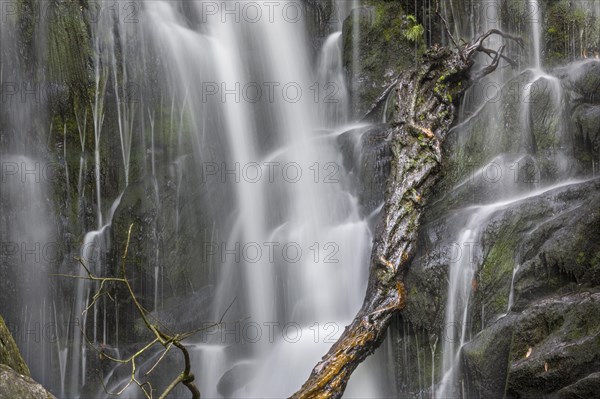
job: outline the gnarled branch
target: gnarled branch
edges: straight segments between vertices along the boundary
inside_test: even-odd
[[[459,51],[454,52],[446,48],[434,46],[424,55],[424,63],[400,74],[396,88],[398,120],[390,130],[392,153],[391,173],[388,179],[384,205],[376,233],[371,255],[368,286],[362,306],[350,325],[346,327],[340,338],[316,365],[305,383],[291,398],[340,398],[352,373],[360,363],[380,345],[393,315],[405,306],[406,296],[402,275],[415,253],[418,229],[428,193],[438,179],[442,157],[441,147],[455,118],[457,100],[473,82],[494,71],[502,60],[508,60],[503,54],[504,45],[497,50],[488,49],[482,44],[489,36],[498,35],[522,44],[521,40],[498,30],[492,29],[462,47],[458,46],[455,39],[449,35]],[[477,53],[484,53],[494,57],[492,63],[474,76],[469,76]]]

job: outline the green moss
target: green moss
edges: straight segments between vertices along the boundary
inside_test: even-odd
[[[576,261],[577,265],[582,265],[584,264],[586,260],[586,256],[584,252],[579,252],[575,261]]]
[[[568,319],[567,331],[565,335],[566,339],[573,341],[589,336],[598,334],[600,331],[600,316],[594,308],[585,303],[580,305],[582,307],[573,310],[573,315]]]
[[[560,330],[565,324],[565,317],[561,312],[561,308],[549,306],[541,312],[521,321],[519,328],[519,332],[515,333],[511,355],[514,361],[524,358],[529,348],[536,350],[536,347],[544,342],[554,333]]]
[[[514,224],[509,225],[498,232],[493,244],[483,262],[477,277],[477,287],[476,294],[478,302],[482,302],[485,306],[486,312],[491,317],[505,312],[508,304],[509,289],[513,271],[516,266],[514,259],[519,227],[518,222]]]
[[[87,61],[91,55],[91,51],[84,21],[79,6],[75,3],[60,3],[51,8],[49,27],[49,37],[47,49],[48,53],[48,78],[57,82],[64,83],[77,90],[87,86],[88,76]]]
[[[362,116],[378,98],[400,72],[420,63],[421,57],[425,50],[425,44],[423,38],[417,38],[418,23],[411,22],[410,16],[406,15],[401,2],[378,0],[364,0],[363,7],[354,10],[352,15],[343,22],[343,60],[345,69],[352,73],[350,77],[350,89],[353,94],[353,112]],[[360,24],[361,40],[357,43],[353,38],[354,24]],[[354,54],[359,54],[359,68],[354,68],[353,59]],[[358,51],[353,47],[358,44]]]
[[[0,318],[0,363],[8,366],[20,374],[30,376],[29,368],[23,359],[15,342],[1,315]]]
[[[385,41],[389,43],[391,41],[395,39],[398,35],[402,34],[402,21],[400,17],[395,17],[390,21],[389,26],[384,29],[383,32],[383,36]]]
[[[599,268],[600,264],[600,251],[598,251],[590,262],[591,267],[594,268]]]

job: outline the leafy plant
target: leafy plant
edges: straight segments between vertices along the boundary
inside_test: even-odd
[[[407,18],[409,22],[409,26],[404,33],[404,36],[409,40],[415,43],[419,41],[423,38],[424,31],[424,27],[419,23],[414,15],[408,15]]]

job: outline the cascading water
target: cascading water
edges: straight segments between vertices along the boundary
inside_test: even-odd
[[[289,177],[264,184],[238,183],[240,235],[236,239],[246,243],[272,243],[283,248],[293,246],[300,252],[314,251],[310,257],[293,258],[287,253],[276,253],[273,264],[266,262],[226,265],[225,273],[233,273],[232,277],[224,276],[223,281],[242,281],[247,301],[245,311],[259,327],[273,326],[274,338],[270,343],[265,335],[252,349],[250,363],[243,357],[243,344],[238,352],[239,360],[235,360],[226,373],[240,374],[244,368],[253,367],[257,370],[246,386],[225,388],[232,394],[254,397],[280,397],[288,394],[301,384],[316,361],[360,305],[354,296],[348,298],[344,292],[363,291],[360,267],[366,259],[370,235],[365,222],[358,217],[356,202],[336,184],[339,174],[340,159],[334,147],[335,137],[320,136],[316,128],[343,122],[345,118],[346,96],[341,71],[341,54],[338,47],[339,33],[325,42],[316,83],[318,89],[328,89],[328,83],[344,95],[334,98],[338,105],[321,113],[320,120],[312,117],[321,100],[308,95],[289,102],[288,92],[273,101],[270,121],[243,119],[231,109],[224,111],[231,125],[238,123],[232,134],[243,132],[252,141],[251,126],[259,132],[266,128],[272,132],[273,143],[256,151],[239,153],[240,139],[232,140],[234,162],[242,164],[258,160],[279,165],[296,165],[298,180],[290,184]],[[255,48],[252,55],[241,52],[243,58],[237,62],[250,66],[250,77],[237,75],[237,79],[259,78],[296,86],[305,91],[314,84],[308,57],[303,51],[303,30],[277,17],[273,23],[262,19],[255,26],[235,27],[217,21],[213,33],[218,52],[240,44],[244,29],[253,30],[263,44],[263,48]],[[264,71],[254,70],[251,66],[257,56],[271,61]],[[201,352],[206,355],[199,372],[210,369],[212,349],[204,347]],[[232,294],[227,285],[222,285],[217,294],[226,305]],[[268,218],[259,209],[269,203],[279,210]],[[293,376],[279,365],[291,362]],[[376,389],[374,384],[363,386],[363,392]],[[309,171],[315,174],[309,179],[298,176]],[[258,145],[260,137],[256,137],[253,144]],[[213,393],[210,387],[205,387],[209,395]],[[235,83],[233,72],[229,84]],[[273,202],[274,197],[284,202]],[[246,144],[245,151],[252,147]]]
[[[481,226],[489,215],[489,212],[476,212],[469,218],[465,220],[465,225],[456,237],[461,249],[467,249],[468,256],[463,254],[458,262],[454,262],[450,267],[444,329],[451,329],[452,333],[443,332],[444,338],[442,345],[442,362],[441,381],[435,393],[435,397],[443,398],[448,397],[458,397],[461,391],[457,387],[459,372],[458,364],[460,349],[467,339],[470,332],[467,327],[467,321],[469,309],[469,299],[471,292],[471,286],[476,267],[472,249],[467,247],[479,242],[481,231]],[[490,18],[484,15],[485,24],[482,30],[499,29],[498,1],[494,1],[492,9],[497,13]],[[485,104],[491,108],[488,115],[492,118],[498,114],[499,103]],[[498,47],[499,42],[498,38],[492,38],[490,46]],[[460,188],[462,184],[459,183],[456,188]],[[472,23],[470,31],[474,30]],[[490,135],[497,132],[489,132]],[[459,31],[458,27],[454,30]]]
[[[187,340],[196,380],[204,397],[284,397],[296,391],[359,308],[365,290],[373,220],[381,209],[373,204],[367,216],[354,195],[353,178],[344,172],[338,139],[344,132],[353,132],[355,158],[362,164],[360,134],[371,126],[352,123],[349,76],[357,86],[364,83],[361,28],[381,20],[380,9],[371,2],[331,0],[335,18],[311,50],[302,12],[328,2],[208,1],[177,2],[150,0],[137,3],[121,0],[94,9],[92,2],[49,2],[53,8],[70,3],[75,12],[60,29],[48,29],[44,17],[31,25],[3,14],[0,26],[0,86],[2,90],[0,137],[2,145],[1,242],[13,255],[2,272],[1,304],[20,303],[20,309],[3,311],[8,323],[20,326],[15,335],[34,377],[61,397],[103,397],[103,384],[115,392],[130,378],[123,366],[108,365],[89,346],[87,341],[117,355],[135,352],[145,337],[125,297],[103,297],[88,307],[100,286],[83,280],[68,281],[47,275],[56,272],[83,277],[84,271],[72,257],[77,254],[95,274],[113,274],[122,249],[123,231],[135,221],[128,270],[135,292],[151,314],[179,333],[218,320],[225,314],[224,322]],[[480,198],[457,212],[460,227],[453,239],[462,245],[463,258],[450,266],[445,320],[446,338],[417,336],[418,388],[440,398],[465,395],[461,372],[461,349],[472,337],[473,289],[483,254],[479,244],[493,215],[530,197],[570,184],[571,165],[563,125],[549,126],[553,149],[537,149],[539,104],[519,100],[517,121],[504,121],[501,101],[479,101],[475,88],[466,97],[456,131],[459,143],[468,139],[461,132],[477,120],[486,120],[487,165],[475,170],[470,178],[453,186],[453,193],[464,193],[473,181],[489,179],[490,164],[503,175],[479,191]],[[551,53],[551,43],[544,41],[540,1],[528,0],[531,30],[529,69],[518,75],[500,68],[478,88],[497,82],[502,91],[514,77],[522,77],[520,96],[527,99],[543,95],[548,108],[566,120],[565,89],[551,68],[544,69],[542,53]],[[392,397],[386,344],[356,370],[346,392],[346,397]],[[469,2],[470,18],[461,18],[463,1],[440,2],[454,35],[471,38],[479,31],[501,27],[499,15],[476,16],[474,11],[499,12],[503,2]],[[58,112],[43,101],[22,101],[31,94],[27,83],[44,84],[47,71],[56,69],[57,58],[62,75],[55,84]],[[81,35],[90,47],[80,51],[85,76],[79,81],[69,75],[79,61],[51,37],[63,29],[69,40]],[[47,262],[44,244],[67,239],[77,244],[55,263]],[[60,182],[34,180],[49,158],[58,161]],[[431,27],[431,1],[413,9],[429,30],[429,44],[436,39]],[[510,123],[519,126],[511,151],[501,148],[502,128]],[[162,352],[150,350],[137,365],[140,379]],[[520,268],[515,261],[506,311],[511,312]],[[600,1],[572,1],[597,17],[600,13]],[[542,176],[536,163],[540,159],[552,167],[552,177]],[[167,356],[162,365],[167,375],[181,365]],[[531,182],[519,178],[525,164],[535,168]],[[30,250],[39,242],[41,261],[32,263]],[[406,21],[398,18],[384,36],[403,28]],[[352,32],[340,32],[348,15],[352,17]],[[57,340],[38,339],[50,326]],[[132,385],[122,396],[139,397],[139,389]],[[574,42],[567,44],[571,53],[588,51]],[[495,49],[502,44],[496,37],[485,42]],[[383,123],[389,122],[388,102],[384,104]],[[166,383],[161,376],[154,376],[157,388]],[[350,43],[353,54],[343,54]]]
[[[553,126],[551,134],[557,144],[551,153],[544,154],[544,158],[553,165],[554,177],[540,184],[539,168],[534,157],[540,155],[535,143],[538,138],[534,120],[533,107],[542,95],[548,98],[547,106],[559,114],[559,121],[565,120],[563,92],[560,80],[544,71],[542,61],[542,10],[537,0],[527,1],[529,10],[532,35],[531,50],[532,69],[523,72],[526,79],[521,87],[519,102],[520,112],[519,131],[517,136],[518,144],[513,153],[502,153],[498,137],[502,136],[504,122],[502,116],[501,101],[484,97],[484,105],[480,106],[477,99],[473,102],[476,109],[473,115],[463,115],[456,128],[461,141],[461,129],[471,123],[474,117],[486,120],[489,128],[484,134],[491,145],[496,145],[494,158],[488,160],[485,166],[473,172],[466,180],[454,186],[452,190],[456,192],[464,190],[464,186],[474,182],[486,182],[484,190],[488,192],[487,198],[493,198],[497,201],[467,207],[462,210],[464,225],[457,233],[455,240],[463,251],[460,259],[450,264],[448,290],[445,314],[442,370],[440,382],[433,394],[435,398],[458,397],[469,397],[468,388],[461,377],[461,350],[474,334],[471,330],[473,309],[470,309],[470,302],[477,284],[476,274],[482,261],[482,237],[492,216],[497,212],[519,202],[524,199],[537,196],[556,188],[570,185],[575,181],[568,180],[570,167],[568,157],[564,150],[563,129],[561,125]],[[502,93],[510,91],[508,83],[514,76],[501,72],[496,74],[494,82],[486,81],[483,86],[496,85]],[[513,281],[519,269],[515,262],[508,298],[508,313],[513,305]],[[489,22],[482,30],[499,28],[500,15],[495,18],[485,20]],[[468,92],[463,109],[468,109],[468,102],[473,94]],[[481,308],[482,328],[486,310]],[[500,42],[494,42],[491,47],[499,47]],[[497,2],[494,10],[501,10]],[[497,316],[504,317],[506,313]]]
[[[324,91],[320,93],[319,103],[323,103],[323,108],[319,108],[321,123],[328,124],[323,127],[330,128],[343,124],[347,122],[348,113],[349,97],[345,82],[345,78],[342,63],[342,45],[341,40],[343,32],[339,31],[331,34],[326,40],[324,44],[318,60],[317,75],[317,82],[323,82],[324,86]]]
[[[90,295],[98,290],[98,284],[92,284],[84,279],[78,279],[77,284],[73,315],[75,322],[73,333],[73,341],[70,354],[70,373],[69,389],[66,393],[71,395],[79,393],[79,389],[85,382],[86,369],[87,345],[88,340],[95,344],[99,342],[107,343],[106,309],[104,309],[104,321],[101,331],[102,339],[97,338],[100,328],[98,324],[98,307],[101,303],[96,301],[91,309],[88,305],[90,301]],[[111,226],[112,219],[115,211],[120,202],[121,196],[119,196],[110,208],[106,224],[98,230],[91,231],[86,233],[80,251],[80,259],[92,273],[98,276],[106,276],[106,256],[110,243],[107,233]],[[89,314],[92,314],[92,337],[84,336]],[[78,275],[82,277],[87,275],[82,269]],[[61,385],[66,385],[64,379]]]
[[[205,248],[219,248],[208,259],[218,270],[209,320],[218,320],[228,308],[227,319],[246,320],[237,334],[228,335],[226,323],[222,331],[211,332],[189,344],[198,384],[205,397],[240,395],[255,397],[283,397],[300,387],[314,365],[358,310],[366,282],[371,235],[367,222],[359,213],[358,200],[348,193],[336,139],[346,128],[349,104],[341,57],[341,32],[332,33],[324,42],[319,56],[313,61],[309,55],[303,24],[293,23],[277,8],[271,20],[268,2],[235,2],[234,6],[201,1],[185,4],[162,1],[143,2],[136,25],[128,25],[104,15],[93,28],[95,88],[92,106],[98,229],[86,234],[83,247],[97,248],[90,266],[96,273],[106,273],[105,256],[112,246],[107,237],[125,189],[105,218],[102,205],[100,152],[109,108],[113,113],[119,133],[125,187],[131,182],[130,160],[137,142],[133,136],[133,124],[145,120],[151,131],[149,168],[155,175],[164,169],[155,140],[161,126],[179,144],[161,159],[172,162],[176,176],[176,233],[185,227],[179,213],[191,204],[181,202],[189,191],[189,178],[194,172],[213,200],[201,206],[215,215]],[[352,378],[347,396],[378,397],[385,394],[378,360],[370,359]],[[91,342],[117,346],[116,337],[106,332],[105,324],[118,323],[119,317],[108,315],[98,302],[81,320]],[[67,393],[75,396],[86,381],[87,360],[83,331],[74,332]],[[123,101],[133,75],[143,81],[153,72],[162,78],[156,91],[143,90],[138,102]],[[78,318],[97,288],[82,281],[77,288],[74,315]],[[247,7],[258,7],[264,17],[251,21],[234,15]],[[125,383],[115,368],[104,381],[113,392]],[[154,310],[159,307],[158,292],[159,269],[154,268],[152,286]],[[245,335],[249,327],[258,328],[262,337],[256,340]],[[341,7],[339,16],[342,21],[353,7]],[[136,397],[137,393],[133,386],[124,393],[125,397]],[[161,120],[161,113],[169,113],[168,124]],[[358,54],[354,54],[354,67],[358,68]],[[156,67],[155,56],[164,60]],[[214,242],[215,237],[227,237],[221,242]]]
[[[47,101],[40,91],[44,86],[49,93],[54,87],[47,86],[44,79],[33,81],[37,67],[46,63],[46,41],[47,25],[43,21],[28,33],[31,44],[30,52],[24,55],[19,46],[23,39],[18,20],[15,14],[3,11],[0,26],[0,86],[1,90],[0,107],[0,259],[2,267],[1,275],[0,302],[4,304],[13,303],[3,310],[3,316],[12,330],[24,358],[31,370],[42,382],[49,383],[57,377],[52,373],[57,347],[46,338],[48,333],[47,326],[56,321],[53,317],[50,280],[48,276],[57,260],[60,250],[56,239],[55,216],[49,200],[51,195],[49,188],[54,181],[58,165],[50,162],[48,155],[44,150],[44,143],[49,136],[53,126],[47,119]]]
[[[533,45],[533,54],[534,60],[533,65],[535,69],[541,69],[542,64],[541,61],[542,56],[541,41],[542,19],[540,6],[538,0],[528,0],[528,7],[530,8],[532,17],[531,18],[532,29]]]

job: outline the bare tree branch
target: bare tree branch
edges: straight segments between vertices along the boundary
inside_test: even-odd
[[[236,299],[234,299],[222,315],[219,321],[210,326],[197,329],[179,334],[173,332],[142,306],[135,294],[126,274],[126,265],[133,224],[128,229],[127,237],[119,271],[119,277],[100,277],[95,275],[85,264],[81,258],[75,258],[84,269],[87,275],[82,276],[63,274],[54,274],[58,276],[86,280],[99,283],[98,288],[89,303],[82,312],[83,314],[93,307],[104,294],[112,299],[106,286],[110,284],[124,286],[146,328],[151,332],[154,338],[126,359],[117,358],[109,355],[104,350],[89,339],[84,330],[84,326],[79,326],[86,343],[104,359],[120,364],[131,364],[131,376],[122,388],[116,392],[110,392],[102,380],[102,384],[106,393],[112,396],[118,396],[124,393],[127,388],[134,384],[138,386],[146,398],[153,399],[153,388],[149,381],[141,382],[137,376],[137,359],[157,344],[163,345],[164,350],[160,357],[144,375],[145,378],[153,372],[165,357],[172,347],[176,347],[184,356],[184,368],[158,397],[166,398],[179,384],[183,384],[192,394],[192,399],[200,399],[200,391],[194,382],[195,377],[191,370],[191,362],[188,350],[182,342],[197,333],[221,324]],[[150,318],[154,319],[153,323]]]
[[[451,32],[448,23],[444,17],[442,15],[439,9],[439,2],[440,1],[436,0],[436,8],[435,13],[442,22],[446,33],[449,37],[456,48],[458,50],[461,57],[464,61],[464,57],[462,53],[462,48],[458,43]]]

